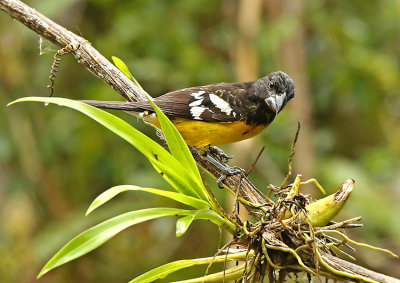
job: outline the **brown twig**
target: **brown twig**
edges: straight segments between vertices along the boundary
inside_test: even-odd
[[[341,228],[358,228],[364,226],[361,224],[356,224],[355,222],[359,221],[363,218],[359,216],[360,217],[357,217],[343,221],[338,223],[334,223],[328,226],[320,227],[314,227],[315,231],[322,230],[333,230]]]
[[[263,146],[260,151],[256,157],[256,158],[249,169],[246,173],[245,175],[247,176],[245,177],[249,176],[249,175],[254,168],[259,159],[263,152],[265,148],[265,146]]]
[[[293,142],[292,141],[291,151],[289,155],[288,162],[288,172],[280,187],[280,191],[281,190],[283,189],[292,173],[292,168],[293,158],[295,154],[295,148],[299,134],[301,127],[301,123],[302,122],[298,121],[298,125],[297,129]]]
[[[321,256],[324,260],[326,262],[331,266],[338,270],[357,276],[361,276],[369,280],[377,282],[395,283],[399,283],[400,280],[380,273],[375,272],[355,264],[331,255],[327,253],[321,252]]]

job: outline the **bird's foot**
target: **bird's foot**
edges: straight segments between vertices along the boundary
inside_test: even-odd
[[[228,176],[239,175],[243,175],[245,172],[245,170],[236,166],[230,166],[224,165],[223,167],[219,167],[221,171],[221,174],[217,181],[217,184],[219,188],[223,188],[223,182]]]
[[[218,158],[221,162],[226,164],[229,160],[233,158],[233,156],[229,156],[226,154],[219,148],[215,146],[210,145],[207,150],[207,153],[213,154],[214,156]]]
[[[219,149],[216,147],[219,150],[217,154],[207,150],[206,155],[207,160],[210,162],[220,170],[221,174],[218,179],[217,182],[219,188],[223,188],[222,184],[225,179],[229,176],[238,175],[243,175],[245,172],[245,170],[236,166],[228,166],[226,163],[226,159],[230,158],[229,157]],[[220,153],[222,152],[224,155],[225,160],[220,160],[222,159]]]

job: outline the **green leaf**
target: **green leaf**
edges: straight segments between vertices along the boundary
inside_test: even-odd
[[[80,111],[115,133],[130,143],[134,146],[147,157],[154,167],[178,192],[194,197],[200,198],[208,202],[208,198],[198,190],[198,184],[184,167],[167,151],[160,145],[140,132],[124,121],[117,117],[107,112],[84,103],[63,98],[49,97],[27,97],[16,100],[8,105],[20,102],[32,101],[49,103],[53,103]]]
[[[177,215],[185,215],[191,212],[189,210],[166,208],[151,208],[125,213],[103,222],[93,227],[78,235],[63,247],[56,255],[51,258],[39,273],[38,278],[54,268],[71,261],[95,249],[123,230],[133,225],[153,219],[161,217]]]
[[[208,192],[204,187],[203,182],[201,178],[199,170],[193,157],[187,145],[182,137],[176,128],[173,124],[168,118],[158,107],[153,101],[149,100],[153,107],[156,113],[162,129],[165,138],[172,155],[181,163],[186,170],[189,170],[191,176],[196,182],[203,197],[208,198]]]
[[[187,215],[189,216],[185,216],[177,220],[176,227],[176,236],[179,237],[183,235],[187,230],[195,218],[195,215]]]
[[[234,225],[228,220],[218,214],[214,211],[208,208],[196,210],[191,210],[188,215],[177,220],[176,227],[176,234],[178,237],[183,235],[187,230],[193,221],[198,219],[207,220],[212,222],[218,226],[226,228],[230,233],[234,234],[236,230]]]
[[[112,59],[116,67],[122,72],[130,79],[134,82],[136,86],[142,90],[144,90],[135,78],[134,78],[129,70],[129,69],[125,63],[120,59],[118,57],[112,56]]]
[[[158,279],[164,278],[168,275],[175,272],[185,268],[197,265],[201,265],[208,264],[212,262],[214,263],[223,262],[226,260],[243,260],[254,255],[254,251],[251,250],[249,253],[247,251],[213,257],[185,260],[181,260],[169,263],[156,268],[145,273],[137,277],[128,283],[143,283],[152,282]]]
[[[120,59],[117,57],[113,56],[111,57],[116,67],[122,72],[129,78],[130,78],[132,81],[133,77],[128,68],[126,64]]]
[[[111,199],[115,196],[123,192],[128,191],[142,191],[151,193],[166,197],[191,206],[198,209],[203,208],[208,208],[210,207],[208,203],[202,200],[188,196],[178,193],[169,191],[150,188],[144,188],[136,186],[130,185],[121,185],[110,188],[101,194],[95,199],[87,210],[86,215],[87,215],[97,208],[105,203]]]
[[[179,283],[193,283],[212,282],[225,282],[231,280],[236,280],[241,278],[245,269],[246,263],[242,263],[242,264],[232,267],[220,272],[192,279],[179,281]]]
[[[225,218],[219,215],[218,213],[211,209],[201,209],[197,210],[190,210],[187,215],[193,215],[195,220],[199,219],[206,220],[210,221],[220,227],[224,228],[233,235],[236,231],[236,226],[228,220]]]
[[[207,196],[203,196],[200,191],[197,184],[194,179],[189,176],[189,172],[184,169],[179,162],[180,168],[172,167],[170,165],[162,163],[158,163],[152,162],[157,171],[162,175],[165,180],[166,180],[179,192],[196,197],[197,198],[205,200],[211,204],[211,202]]]

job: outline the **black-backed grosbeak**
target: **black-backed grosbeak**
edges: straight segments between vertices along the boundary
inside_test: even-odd
[[[277,71],[255,81],[234,83],[220,83],[203,86],[186,88],[167,93],[154,99],[156,104],[169,118],[176,127],[188,145],[199,147],[231,143],[250,138],[258,134],[270,124],[278,113],[282,110],[288,101],[294,97],[294,84],[291,78],[283,72]],[[161,128],[151,104],[147,101],[131,102],[82,100],[88,104],[100,108],[124,110],[159,128]]]

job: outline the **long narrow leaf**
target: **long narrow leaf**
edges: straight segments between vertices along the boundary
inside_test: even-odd
[[[157,143],[143,134],[121,119],[107,112],[84,103],[63,98],[47,97],[27,97],[16,100],[9,105],[19,102],[34,101],[38,102],[53,103],[63,106],[69,107],[77,110],[92,118],[130,143],[145,155],[153,165],[174,188],[181,193],[195,197],[201,196],[197,190],[196,192],[197,183],[180,163],[167,151]],[[202,199],[208,201],[203,195]]]
[[[152,98],[148,96],[149,100],[156,112],[169,147],[173,156],[184,165],[184,167],[191,171],[196,179],[200,184],[202,183],[200,175],[198,169],[194,160],[188,149],[188,147],[179,133],[175,127],[156,105],[152,102]],[[127,76],[140,88],[143,89],[132,75],[125,63],[120,59],[118,57],[112,56],[112,59],[115,65]]]
[[[133,77],[129,70],[129,69],[123,61],[117,57],[113,56],[112,55],[112,59],[116,67],[121,71],[130,79],[134,82],[136,86],[142,90],[144,90],[143,89],[136,79]]]
[[[194,179],[196,180],[200,187],[202,187],[202,182],[200,174],[195,162],[186,144],[180,134],[175,127],[162,111],[154,103],[152,97],[148,96],[147,97],[155,110],[168,145],[173,156],[187,169],[191,172]],[[137,81],[132,75],[125,63],[120,59],[118,57],[112,56],[113,61],[116,66],[138,86],[139,88],[143,89]]]
[[[153,219],[161,217],[177,215],[187,215],[190,211],[181,209],[165,208],[150,208],[141,210],[125,213],[103,222],[93,227],[78,235],[63,247],[56,255],[51,258],[39,273],[38,278],[54,268],[88,253],[98,247],[123,230],[133,225]]]
[[[191,154],[187,145],[182,137],[178,131],[172,123],[162,111],[158,107],[154,102],[150,101],[156,113],[169,148],[173,156],[184,165],[185,168],[191,172],[193,176],[201,187],[203,187],[203,185],[199,170],[192,155]]]
[[[183,235],[187,230],[191,224],[194,220],[195,219],[195,215],[189,215],[178,219],[176,223],[176,236],[179,237]]]
[[[205,282],[203,283],[212,282],[224,282],[230,280],[235,280],[239,279],[243,276],[244,270],[246,266],[246,262],[241,264],[217,273],[211,274],[197,278],[179,281],[179,282],[180,283],[200,283]]]
[[[246,260],[246,258],[251,257],[255,254],[252,250],[248,253],[249,252],[246,251],[237,253],[212,257],[193,259],[185,260],[181,260],[169,263],[156,268],[145,273],[137,277],[128,283],[146,283],[155,281],[155,280],[164,278],[168,275],[182,269],[197,265],[202,265],[212,263],[224,262],[226,260]]]
[[[126,65],[122,60],[115,56],[113,56],[111,57],[113,61],[115,66],[121,71],[130,79],[132,80],[133,78],[132,74],[130,73],[129,69]]]
[[[205,208],[209,208],[209,204],[202,200],[188,196],[178,193],[169,191],[150,188],[144,188],[136,186],[130,185],[119,185],[121,186],[116,186],[109,189],[104,192],[97,197],[92,203],[89,207],[86,214],[87,215],[100,206],[107,202],[114,197],[119,194],[126,191],[142,191],[151,193],[166,197],[191,206],[198,209]]]
[[[155,169],[162,175],[165,180],[169,183],[179,192],[205,200],[211,204],[207,197],[203,196],[202,195],[195,180],[191,177],[189,175],[187,171],[183,172],[179,170],[186,170],[184,169],[177,170],[177,168],[169,166],[169,164],[165,164],[157,161],[153,161],[152,163]]]
[[[148,97],[156,112],[169,147],[173,156],[179,161],[186,166],[188,170],[192,171],[197,179],[197,180],[201,182],[201,178],[198,169],[194,160],[186,144],[181,136],[174,126],[158,107],[153,104],[152,99],[149,95]],[[112,56],[112,60],[119,70],[120,70],[136,84],[139,88],[143,89],[137,81],[133,76],[130,71],[126,64],[120,59],[118,57]]]
[[[236,230],[234,225],[228,220],[222,217],[214,211],[206,208],[207,209],[192,210],[188,215],[181,218],[177,220],[176,227],[176,234],[178,237],[183,235],[187,230],[190,226],[194,220],[200,219],[204,220],[208,220],[212,222],[220,227],[226,228],[230,233],[234,234]]]

